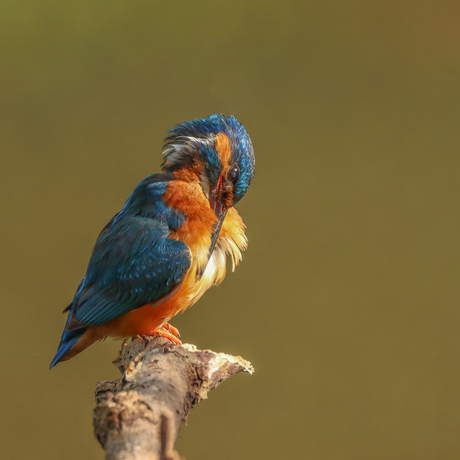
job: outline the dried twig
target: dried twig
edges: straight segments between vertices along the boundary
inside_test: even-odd
[[[208,350],[200,351],[193,345],[188,344],[172,346],[168,339],[159,338],[149,341],[138,338],[128,345],[124,343],[119,357],[114,363],[123,374],[119,380],[98,382],[96,390],[96,399],[97,405],[94,411],[94,429],[97,437],[106,452],[106,460],[179,460],[179,456],[174,449],[181,425],[186,420],[188,412],[203,399],[207,399],[207,393],[235,373],[242,371],[252,373],[254,367],[242,358]]]

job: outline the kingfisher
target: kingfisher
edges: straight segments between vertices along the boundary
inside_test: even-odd
[[[226,256],[230,256],[234,270],[247,246],[244,223],[234,207],[246,193],[254,177],[255,161],[252,143],[246,130],[235,118],[213,113],[210,117],[181,123],[171,129],[165,139],[162,173],[150,175],[138,184],[119,213],[115,215],[100,233],[90,258],[86,273],[77,290],[72,302],[64,311],[68,316],[58,349],[50,368],[73,357],[94,343],[108,337],[121,338],[140,336],[164,336],[176,344],[181,343],[179,332],[168,323],[174,316],[190,307],[212,286],[222,282],[226,274]]]

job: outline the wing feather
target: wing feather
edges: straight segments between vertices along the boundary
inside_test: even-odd
[[[183,279],[191,264],[190,250],[185,243],[168,238],[169,228],[165,223],[153,219],[137,216],[133,217],[125,217],[103,231],[97,242],[89,263],[87,273],[73,301],[71,309],[72,318],[65,328],[70,331],[91,325],[100,325],[142,306],[156,302],[168,295]]]

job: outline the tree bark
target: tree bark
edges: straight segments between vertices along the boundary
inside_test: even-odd
[[[235,373],[242,371],[253,374],[253,367],[249,362],[241,358],[208,350],[198,351],[194,345],[186,344],[175,346],[168,339],[156,338],[152,340],[138,338],[129,344],[123,343],[119,358],[114,363],[123,374],[119,380],[98,382],[96,390],[96,406],[94,410],[94,430],[97,438],[106,452],[106,460],[179,460],[180,458],[174,448],[182,423],[187,419],[188,412],[203,399],[207,399],[207,393]]]

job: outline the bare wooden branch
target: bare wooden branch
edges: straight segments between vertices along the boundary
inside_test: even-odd
[[[187,418],[188,412],[203,399],[207,399],[207,393],[234,374],[242,371],[252,373],[254,369],[249,362],[241,358],[208,350],[198,351],[195,346],[187,344],[175,346],[167,339],[159,338],[148,341],[138,338],[128,345],[125,341],[122,347],[119,357],[114,363],[123,374],[119,380],[98,382],[96,390],[96,406],[94,410],[94,428],[96,436],[105,450],[107,460],[179,460],[179,456],[174,449],[181,425]]]

